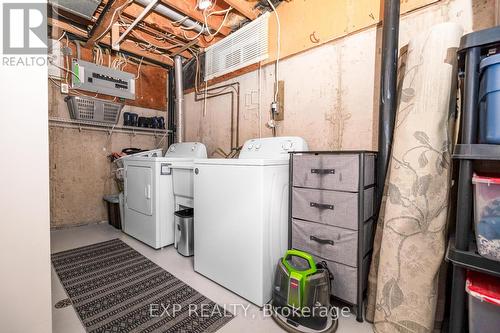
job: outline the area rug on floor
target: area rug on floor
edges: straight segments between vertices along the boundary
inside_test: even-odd
[[[233,318],[232,314],[175,277],[118,239],[108,241],[52,254],[52,263],[71,301],[87,332],[214,332]]]

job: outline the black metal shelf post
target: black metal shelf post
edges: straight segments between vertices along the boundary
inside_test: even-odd
[[[465,282],[467,268],[490,274],[495,274],[494,266],[498,269],[499,264],[491,260],[480,257],[470,245],[472,234],[473,204],[472,182],[473,168],[473,161],[479,159],[495,160],[495,151],[499,151],[498,147],[486,145],[477,145],[478,116],[479,70],[479,63],[493,47],[500,47],[500,27],[494,28],[472,33],[462,37],[460,47],[458,51],[459,63],[459,71],[463,76],[464,84],[462,105],[461,144],[456,147],[454,158],[459,159],[459,170],[457,208],[459,212],[457,215],[455,237],[450,240],[450,245],[447,252],[447,258],[453,265],[453,272],[449,333],[462,333],[467,327]]]

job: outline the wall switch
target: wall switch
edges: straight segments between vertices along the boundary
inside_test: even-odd
[[[69,88],[67,83],[61,83],[61,93],[66,94],[70,93],[69,92]]]

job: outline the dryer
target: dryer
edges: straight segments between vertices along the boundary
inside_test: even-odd
[[[243,146],[239,159],[217,159],[195,160],[194,193],[195,198],[194,217],[194,269],[198,272],[257,305],[262,306],[271,299],[274,272],[277,262],[287,249],[288,235],[289,151],[305,151],[309,148],[303,138],[295,137],[276,137],[249,140]]]
[[[171,144],[164,157],[132,156],[124,160],[124,219],[122,228],[125,233],[143,242],[156,249],[173,244],[174,240],[174,212],[180,207],[193,207],[193,159],[198,158],[207,158],[206,148],[203,144],[196,142]]]

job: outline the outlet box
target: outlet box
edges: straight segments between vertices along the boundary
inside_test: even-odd
[[[61,93],[64,94],[68,94],[69,92],[69,87],[67,83],[61,83]]]

